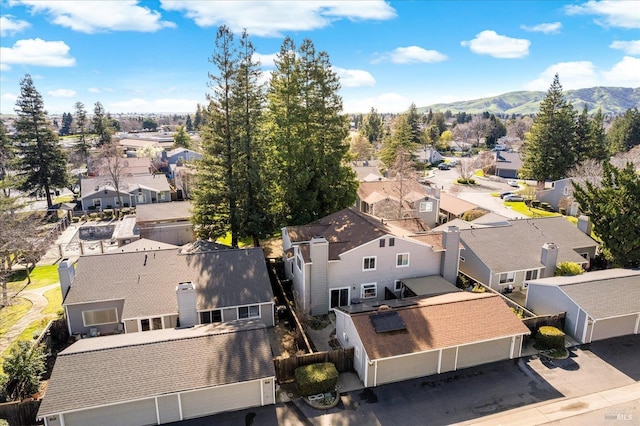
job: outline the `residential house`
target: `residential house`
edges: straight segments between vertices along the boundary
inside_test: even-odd
[[[112,179],[106,176],[101,176],[93,178],[82,179],[80,200],[83,210],[99,210],[117,207],[133,207],[141,204],[171,202],[171,189],[165,176],[161,174],[143,174],[137,175],[123,174],[117,192]]]
[[[179,329],[164,330],[152,333],[142,333],[108,336],[97,339],[85,339],[78,341],[57,355],[56,362],[37,416],[46,426],[157,425],[197,418],[221,412],[275,404],[275,374],[267,330],[260,322],[236,322],[227,324],[211,324]]]
[[[574,216],[578,214],[578,204],[573,197],[573,179],[569,178],[566,178],[551,182],[551,187],[536,192],[536,198],[542,202],[548,203],[554,210],[558,211],[562,208],[566,209],[566,214]]]
[[[403,279],[441,275],[450,283],[455,283],[458,271],[459,243],[459,232],[455,226],[440,234],[413,234],[349,207],[308,225],[285,227],[282,232],[286,277],[292,280],[294,295],[302,309],[314,315],[326,314],[330,309],[362,302],[378,301],[396,297],[401,294]]]
[[[356,177],[359,182],[370,182],[382,180],[386,179],[381,173],[377,164],[379,162],[376,160],[366,160],[364,161],[358,161],[352,162],[351,166],[352,170],[356,173]]]
[[[336,318],[336,337],[344,347],[354,347],[354,368],[366,387],[372,387],[413,378],[443,373],[490,362],[520,357],[524,335],[529,334],[529,330],[504,302],[499,295],[458,291],[430,297],[392,300],[388,303],[375,305],[366,304],[341,307],[335,310]]]
[[[162,151],[160,160],[169,164],[178,164],[182,165],[186,162],[202,159],[203,154],[193,150],[181,147],[166,151]]]
[[[534,279],[553,276],[558,263],[566,261],[575,262],[587,267],[590,259],[595,256],[598,243],[563,217],[558,216],[530,219],[509,220],[509,226],[475,227],[471,229],[461,229],[460,234],[461,243],[464,247],[460,255],[460,272],[472,279],[499,291],[511,289],[520,289],[526,287],[525,282]],[[581,228],[587,227],[586,224],[581,224]]]
[[[518,178],[519,171],[522,167],[522,161],[519,152],[514,152],[496,151],[495,153],[496,157],[495,168],[496,166],[495,175],[505,178]]]
[[[413,180],[389,180],[369,182],[360,182],[357,194],[356,205],[359,211],[384,219],[401,219],[416,218],[421,220],[429,228],[435,226],[438,221],[439,201],[440,191],[436,188],[426,187]]]
[[[189,199],[193,180],[196,173],[196,169],[190,166],[186,166],[170,165],[170,176],[172,177],[174,185],[176,189],[177,195],[177,199],[180,200]]]
[[[443,192],[440,195],[440,212],[441,214],[440,223],[444,223],[457,218],[462,218],[465,213],[479,208],[479,206],[467,201]]]
[[[254,248],[191,253],[183,253],[178,249],[112,253],[108,254],[80,257],[75,265],[67,258],[60,263],[59,271],[63,302],[70,335],[88,336],[156,330],[188,325],[253,319],[260,320],[268,326],[274,326],[274,299],[262,249]]]
[[[566,313],[564,331],[582,344],[618,336],[640,333],[640,270],[620,269],[605,270],[590,272],[574,276],[560,276],[528,281],[526,308],[539,315],[555,315],[562,312]]]
[[[416,162],[423,163],[427,163],[434,164],[441,161],[444,161],[444,157],[432,146],[421,148],[414,151],[413,154]]]
[[[141,237],[148,239],[176,245],[183,245],[195,240],[193,225],[190,220],[191,214],[191,203],[188,201],[177,201],[177,202],[154,204],[142,204],[136,207],[136,224]]]

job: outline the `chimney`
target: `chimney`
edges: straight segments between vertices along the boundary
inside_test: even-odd
[[[554,243],[546,243],[542,246],[541,257],[541,262],[544,267],[542,274],[542,278],[545,278],[554,276],[556,268],[558,255],[558,246]]]
[[[191,282],[185,282],[177,284],[176,291],[178,305],[179,323],[180,328],[194,327],[197,323],[197,317],[196,294],[195,285]]]
[[[584,233],[588,236],[591,236],[592,228],[592,224],[589,217],[585,215],[581,215],[578,219],[578,223],[577,225],[578,229]]]
[[[445,251],[444,252],[441,259],[441,269],[440,273],[443,278],[449,282],[455,285],[457,279],[459,262],[459,251],[460,235],[459,228],[455,226],[449,226],[446,231],[443,232],[442,237],[442,243]]]
[[[67,258],[64,258],[60,263],[58,268],[59,280],[62,294],[63,302],[72,285],[75,275],[75,271],[74,262]]]
[[[329,304],[328,296],[329,292],[328,285],[328,260],[329,243],[324,237],[316,236],[311,239],[310,244],[311,271],[310,276],[311,315],[326,315]]]

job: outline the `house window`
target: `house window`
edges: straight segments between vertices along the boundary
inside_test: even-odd
[[[155,317],[151,319],[152,323],[152,329],[154,330],[158,330],[163,329],[162,322],[162,318],[160,317]]]
[[[212,310],[214,311],[210,311],[200,312],[200,323],[203,324],[222,322],[222,311],[220,310]]]
[[[109,308],[109,309],[86,311],[82,311],[83,322],[85,327],[106,324],[118,323],[116,308]]]
[[[336,308],[340,306],[345,306],[349,305],[349,287],[346,288],[332,289],[330,293],[330,309]]]
[[[392,247],[395,245],[395,238],[389,238],[389,246]]]
[[[252,306],[239,307],[238,310],[238,318],[241,319],[259,318],[260,316],[260,309],[259,305],[250,305]]]
[[[420,202],[419,207],[419,212],[432,212],[433,210],[433,202],[426,202],[422,201],[424,202]]]
[[[397,254],[397,259],[396,266],[399,267],[404,267],[409,266],[409,253],[399,253],[401,254]]]
[[[570,194],[570,190],[569,186],[565,186],[563,189],[563,195],[565,196],[569,196]]]
[[[504,273],[500,275],[500,284],[513,283],[515,280],[515,272],[507,272],[509,273]]]
[[[532,270],[526,271],[525,278],[527,280],[534,280],[538,278],[538,270],[536,269],[537,270]]]
[[[145,194],[141,192],[138,192],[136,198],[137,203],[145,203]]]
[[[296,256],[296,264],[299,270],[302,271],[302,265],[301,258],[298,256]]]
[[[163,192],[159,192],[159,197],[158,195],[159,200],[165,200],[165,193]]]
[[[402,286],[403,284],[401,280],[395,280],[394,285],[394,291],[400,291],[402,290]]]
[[[93,203],[94,207],[99,208],[101,208],[101,199],[97,198],[95,199],[93,199]]]
[[[367,257],[363,258],[363,270],[367,270],[371,271],[376,269],[376,257],[374,256],[372,257]]]
[[[117,206],[122,206],[123,202],[123,201],[122,197],[114,197],[114,205]]]
[[[366,284],[362,284],[361,287],[361,299],[376,298],[377,296],[377,284],[375,283],[370,283]]]
[[[385,241],[384,239],[380,239],[379,242],[379,247],[383,248],[384,246],[385,248]]]
[[[140,321],[141,327],[141,331],[150,331],[150,320],[148,319],[143,319]]]

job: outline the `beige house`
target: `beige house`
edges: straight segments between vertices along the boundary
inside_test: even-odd
[[[458,291],[430,297],[401,299],[384,303],[345,307],[336,310],[336,337],[344,347],[354,347],[354,367],[366,387],[372,387],[413,378],[443,373],[490,362],[520,357],[524,335],[530,334],[529,330],[504,302],[499,295]]]

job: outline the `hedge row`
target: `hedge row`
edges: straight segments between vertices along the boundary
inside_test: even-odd
[[[333,363],[326,362],[313,364],[296,368],[295,375],[296,386],[301,396],[308,396],[333,391],[338,381],[338,372]]]
[[[552,349],[556,349],[560,350],[565,348],[565,333],[555,327],[549,326],[544,326],[539,328],[536,337],[536,344],[539,349],[543,350]]]

